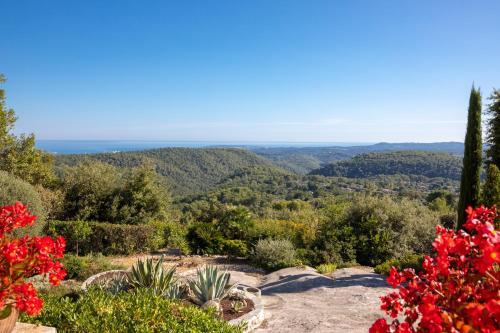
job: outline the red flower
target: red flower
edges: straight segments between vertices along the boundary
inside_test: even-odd
[[[470,233],[463,231],[455,232],[439,226],[436,230],[436,238],[433,244],[436,253],[433,259],[427,255],[424,259],[422,272],[417,275],[412,269],[399,272],[393,267],[386,281],[395,288],[399,286],[399,290],[381,298],[381,309],[394,318],[403,313],[406,318],[401,324],[396,318],[389,324],[383,319],[379,319],[372,326],[370,332],[479,332],[500,333],[500,231],[494,229],[494,220],[497,215],[495,207],[489,209],[482,206],[476,209],[467,208],[468,218],[464,226]]]
[[[50,237],[32,237],[13,238],[11,231],[32,224],[37,218],[30,214],[25,206],[20,203],[10,206],[0,207],[0,310],[9,304],[30,315],[35,315],[40,312],[43,304],[42,300],[38,298],[36,290],[31,283],[25,283],[25,279],[40,274],[48,274],[50,284],[58,285],[66,274],[61,263],[54,260],[64,257],[65,240],[61,237],[54,240]]]
[[[369,332],[370,333],[383,333],[390,332],[390,327],[384,318],[380,318],[370,327]]]

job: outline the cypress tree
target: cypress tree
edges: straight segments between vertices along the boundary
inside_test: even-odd
[[[466,216],[465,211],[468,206],[476,207],[479,203],[480,187],[480,180],[482,153],[481,111],[481,96],[480,91],[473,86],[471,92],[469,102],[467,129],[465,138],[463,164],[461,179],[459,203],[458,204],[458,214],[457,227],[460,229],[466,220]]]
[[[487,114],[489,117],[487,124],[487,131],[486,140],[489,146],[486,153],[487,159],[487,164],[494,163],[497,167],[500,166],[500,90],[494,89],[490,97],[489,98],[491,102],[488,106],[487,110]]]
[[[500,202],[500,171],[496,165],[491,162],[488,166],[487,171],[485,182],[482,189],[482,193],[481,198],[483,204],[489,207],[495,205],[499,206]]]

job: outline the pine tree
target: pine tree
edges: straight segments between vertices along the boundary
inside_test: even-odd
[[[490,97],[491,103],[488,105],[487,114],[490,117],[487,123],[487,133],[486,140],[489,146],[489,147],[486,153],[487,157],[487,164],[493,163],[497,166],[500,166],[500,90],[494,89]]]
[[[480,180],[482,153],[481,111],[481,92],[473,87],[471,91],[469,103],[467,129],[465,138],[464,149],[463,166],[461,178],[460,195],[458,206],[458,214],[457,227],[460,229],[466,220],[466,216],[465,211],[468,206],[477,206],[479,202],[480,188]]]
[[[483,204],[489,207],[496,205],[500,207],[500,171],[496,165],[491,162],[488,167],[485,182],[482,189],[482,193],[481,198]]]

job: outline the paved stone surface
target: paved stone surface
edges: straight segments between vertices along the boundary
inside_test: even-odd
[[[53,327],[49,327],[30,324],[17,322],[12,333],[56,333],[56,329]]]
[[[321,275],[311,268],[290,268],[277,271],[265,276],[259,288],[261,288],[266,315],[266,320],[255,332],[292,332],[296,333],[305,332],[367,332],[373,321],[383,315],[379,308],[379,297],[391,290],[380,275],[374,273],[370,268],[358,267],[337,270],[329,277]]]

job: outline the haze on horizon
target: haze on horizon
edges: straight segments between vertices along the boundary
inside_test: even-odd
[[[463,141],[469,92],[473,82],[482,89],[484,104],[493,87],[500,88],[500,43],[494,42],[500,31],[500,1],[492,0],[458,2],[450,0],[436,1],[330,1],[326,0],[240,1],[90,1],[70,2],[59,0],[47,2],[31,0],[22,1],[0,0],[3,15],[0,25],[3,40],[0,46],[0,72],[6,75],[7,104],[15,110],[19,119],[16,132],[34,132],[39,139],[74,139],[177,140],[247,142],[406,142]]]

